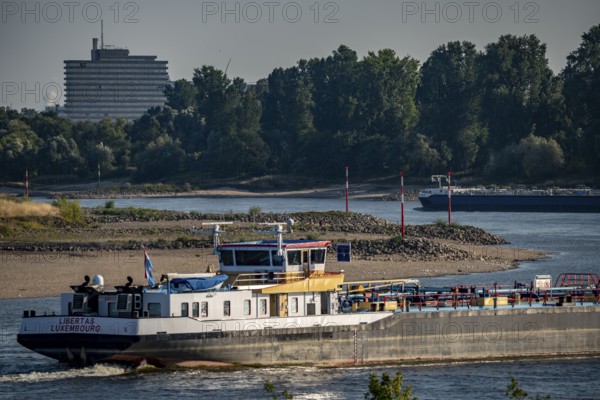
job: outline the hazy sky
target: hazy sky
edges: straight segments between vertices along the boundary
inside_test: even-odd
[[[293,66],[299,59],[326,56],[343,43],[357,51],[360,57],[383,48],[391,48],[400,56],[410,55],[423,62],[438,45],[455,40],[470,40],[480,49],[503,34],[536,34],[547,46],[547,56],[554,71],[558,74],[565,64],[565,57],[579,46],[582,34],[600,22],[600,0],[520,0],[397,1],[381,0],[237,1],[171,1],[151,0],[41,1],[2,1],[0,20],[0,80],[2,87],[0,106],[23,107],[43,109],[49,97],[59,96],[59,103],[64,104],[64,59],[89,59],[93,37],[100,37],[100,19],[104,19],[104,43],[128,48],[133,55],[157,55],[159,60],[167,60],[170,79],[192,78],[194,68],[207,64],[224,70],[229,62],[228,75],[252,82],[267,76],[273,68]]]

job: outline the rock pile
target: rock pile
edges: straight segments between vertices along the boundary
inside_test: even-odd
[[[393,238],[388,240],[355,240],[351,242],[352,250],[352,254],[357,257],[369,259],[370,257],[380,255],[398,255],[405,260],[431,261],[438,260],[446,260],[450,261],[459,260],[465,260],[470,258],[470,253],[446,245],[435,243],[429,240],[421,238],[411,238],[407,239]]]

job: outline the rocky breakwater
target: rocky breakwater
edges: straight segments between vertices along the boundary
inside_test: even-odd
[[[395,255],[401,257],[395,257],[394,260],[401,261],[458,261],[472,259],[471,253],[448,245],[436,243],[424,238],[410,238],[404,239],[396,237],[388,240],[353,240],[351,244],[353,256],[360,259],[373,260],[375,256]],[[391,261],[392,257],[387,259]]]
[[[475,227],[456,225],[436,224],[407,226],[405,238],[401,238],[401,226],[373,216],[355,213],[333,212],[309,212],[282,214],[257,212],[241,213],[211,214],[135,209],[99,209],[86,209],[86,226],[71,227],[58,223],[53,225],[57,240],[28,240],[29,232],[23,232],[9,240],[0,242],[0,250],[43,253],[138,250],[143,246],[153,249],[210,248],[213,239],[208,235],[194,235],[189,232],[189,226],[201,226],[203,221],[234,221],[226,229],[225,241],[256,240],[265,237],[254,233],[260,223],[270,223],[294,220],[294,232],[289,238],[316,238],[338,242],[351,242],[353,258],[367,260],[449,261],[469,260],[476,258],[468,246],[490,246],[507,244],[506,240]],[[73,240],[63,240],[66,235]]]

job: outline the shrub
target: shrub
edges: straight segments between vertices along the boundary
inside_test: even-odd
[[[115,201],[111,199],[106,201],[104,207],[107,209],[114,209],[115,207]]]
[[[83,212],[79,204],[76,200],[70,200],[63,197],[52,203],[59,209],[64,221],[70,224],[82,224],[85,222]]]
[[[403,376],[402,372],[397,372],[396,376],[392,380],[388,374],[384,372],[380,381],[376,374],[369,374],[369,391],[365,395],[365,400],[418,400],[418,397],[412,395],[412,386],[407,384],[405,389],[402,388],[403,384]]]
[[[309,240],[318,240],[319,238],[319,234],[316,232],[311,232],[307,234],[306,237]]]
[[[254,217],[258,216],[262,211],[261,207],[256,205],[250,207],[248,212],[249,214],[250,215]]]

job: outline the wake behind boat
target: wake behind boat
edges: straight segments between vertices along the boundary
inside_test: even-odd
[[[315,240],[283,240],[283,235],[291,231],[291,222],[287,231],[279,224],[273,225],[274,240],[219,244],[220,225],[215,223],[212,230],[222,273],[166,274],[155,284],[150,259],[146,254],[145,263],[149,285],[133,285],[131,278],[124,286],[105,288],[101,276],[72,287],[72,292],[61,294],[61,315],[40,316],[31,310],[25,311],[17,339],[20,344],[38,353],[75,365],[109,362],[148,363],[160,366],[192,361],[267,365],[296,363],[337,365],[416,360],[452,360],[600,354],[600,335],[599,279],[597,275],[567,275],[552,286],[550,276],[539,276],[529,285],[470,287],[428,288],[411,279],[345,282],[343,273],[326,273],[325,264],[332,242]]]
[[[587,188],[567,189],[494,189],[478,188],[442,187],[441,181],[445,176],[434,175],[431,180],[438,183],[438,187],[425,189],[418,193],[419,200],[425,210],[448,210],[448,193],[450,189],[451,209],[457,211],[507,211],[548,212],[574,212],[593,213],[600,212],[600,191]]]

